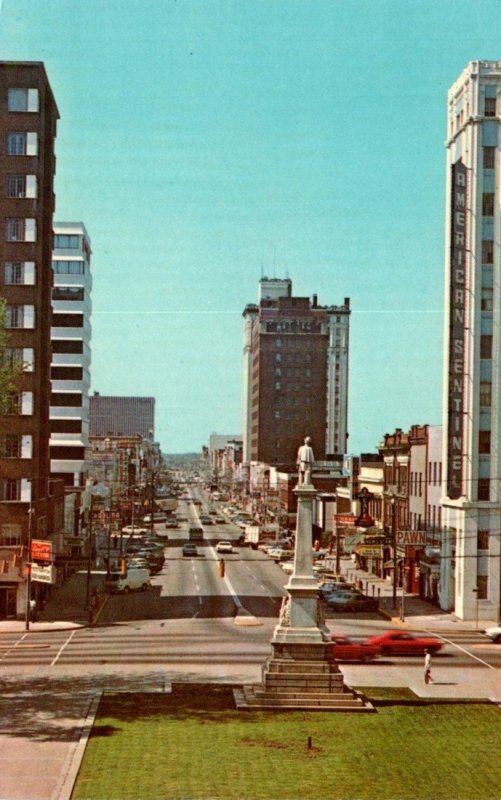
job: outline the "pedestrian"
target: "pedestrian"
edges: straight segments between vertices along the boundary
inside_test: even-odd
[[[433,679],[431,675],[431,655],[428,649],[425,649],[424,652],[425,656],[424,661],[424,676],[425,684],[434,683]]]
[[[36,606],[37,606],[35,598],[31,598],[29,602],[30,618],[31,621],[34,622],[36,621]]]

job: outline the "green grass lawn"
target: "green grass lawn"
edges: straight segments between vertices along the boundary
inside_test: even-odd
[[[501,740],[501,710],[490,704],[419,701],[409,690],[363,690],[377,706],[376,714],[240,712],[234,710],[230,686],[177,684],[172,694],[131,694],[103,696],[72,800],[331,800],[498,800],[501,796],[501,760],[498,753]]]

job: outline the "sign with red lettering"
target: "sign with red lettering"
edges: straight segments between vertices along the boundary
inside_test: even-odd
[[[345,514],[336,514],[336,522],[338,526],[350,526],[354,525],[355,521],[355,515]]]
[[[52,561],[52,542],[48,541],[40,540],[32,540],[31,545],[31,561]]]

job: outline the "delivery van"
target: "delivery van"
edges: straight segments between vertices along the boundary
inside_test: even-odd
[[[105,581],[105,590],[112,593],[122,592],[126,592],[137,590],[145,591],[151,586],[150,577],[150,572],[147,568],[137,567],[130,567],[125,575],[120,571],[112,572]]]

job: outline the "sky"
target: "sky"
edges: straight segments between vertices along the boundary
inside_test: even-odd
[[[56,144],[56,221],[84,221],[93,245],[92,390],[105,395],[140,395],[156,397],[156,437],[165,453],[199,451],[212,432],[234,434],[243,431],[243,309],[257,302],[260,277],[291,277],[295,297],[317,294],[320,305],[337,305],[350,298],[349,452],[373,452],[386,433],[415,424],[442,423],[446,92],[470,60],[501,60],[501,4],[500,0],[67,0],[3,0],[0,6],[0,60],[44,61],[60,114]]]

